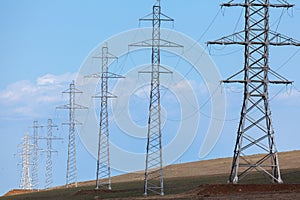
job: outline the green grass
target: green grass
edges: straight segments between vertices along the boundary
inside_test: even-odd
[[[250,175],[252,176],[247,176],[238,182],[241,182],[239,183],[252,184],[269,184],[270,182],[270,181],[269,177],[265,176],[265,174],[257,172],[254,172]],[[300,169],[295,170],[291,169],[287,170],[281,170],[281,175],[284,182],[284,183],[289,184],[300,184]]]
[[[59,189],[50,191],[42,191],[34,193],[19,195],[4,197],[0,198],[2,200],[41,200],[45,199],[50,200],[86,200],[84,199],[92,200],[96,196],[102,197],[100,199],[135,197],[143,197],[143,181],[133,181],[135,182],[120,183],[116,183],[112,185],[113,189],[112,192],[94,191],[94,186],[86,186],[84,187]],[[212,176],[191,177],[177,178],[170,178],[164,180],[165,194],[177,194],[189,191],[195,189],[200,185],[205,184],[223,184],[227,182],[228,175],[216,175]],[[300,184],[300,169],[296,170],[282,170],[282,176],[285,183],[289,183]],[[254,173],[246,179],[245,179],[240,183],[266,184],[271,182],[260,173]]]

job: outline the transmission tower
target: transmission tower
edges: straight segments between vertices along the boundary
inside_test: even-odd
[[[66,180],[66,187],[73,186],[77,187],[77,177],[76,156],[76,138],[75,125],[78,124],[75,119],[75,110],[80,109],[86,109],[86,107],[79,105],[75,103],[75,94],[81,94],[82,92],[75,88],[75,84],[73,80],[70,85],[68,90],[64,91],[63,94],[69,94],[69,104],[59,107],[56,108],[61,109],[68,109],[69,111],[69,122],[67,123],[62,123],[65,125],[69,125],[68,149],[67,167]]]
[[[31,154],[31,149],[32,145],[30,143],[30,138],[28,134],[29,133],[26,133],[23,138],[22,144],[18,147],[21,147],[21,154],[20,152],[21,160],[21,164],[22,170],[20,184],[20,189],[29,190],[33,189],[32,188],[32,180],[30,176]]]
[[[299,46],[300,43],[288,37],[270,30],[269,19],[269,8],[290,8],[294,6],[282,0],[279,1],[279,4],[271,4],[269,0],[245,0],[245,3],[232,3],[232,1],[220,5],[229,7],[234,6],[242,6],[245,10],[245,28],[244,30],[208,43],[209,44],[229,45],[234,44],[243,45],[245,49],[244,57],[245,61],[243,69],[223,82],[226,83],[242,83],[244,87],[244,96],[240,119],[235,146],[229,182],[233,183],[237,183],[243,178],[251,172],[255,170],[263,173],[274,182],[282,183],[278,159],[278,152],[276,146],[269,102],[269,90],[268,92],[269,83],[274,84],[290,84],[292,83],[271,69],[269,65],[269,45],[277,46],[290,45]],[[257,159],[249,156],[255,152],[260,154]],[[236,77],[242,74],[244,78],[240,80]],[[269,80],[270,75],[279,80]]]
[[[32,188],[35,189],[39,189],[39,179],[38,175],[39,161],[38,155],[39,149],[38,142],[39,138],[38,133],[38,128],[40,128],[40,126],[38,126],[38,121],[34,121],[33,124],[33,149],[32,166]]]
[[[108,98],[117,98],[108,91],[108,83],[109,79],[114,78],[125,78],[121,76],[108,71],[109,65],[109,59],[116,59],[118,58],[109,53],[107,43],[102,48],[102,57],[94,57],[102,59],[102,65],[101,72],[99,73],[88,76],[86,77],[101,79],[101,92],[100,96],[94,96],[101,99],[99,116],[100,116],[99,127],[99,131],[98,154],[97,160],[96,179],[96,189],[102,188],[111,190],[111,176],[110,167],[109,134],[109,130],[108,107]]]
[[[149,107],[148,130],[147,138],[146,159],[145,175],[144,184],[144,195],[148,195],[150,193],[164,195],[163,174],[162,151],[162,143],[161,120],[160,90],[160,73],[172,73],[165,69],[161,64],[161,59],[160,52],[162,47],[183,47],[179,45],[162,39],[161,38],[161,21],[169,22],[173,22],[173,19],[161,13],[161,9],[160,0],[155,4],[151,13],[139,21],[152,21],[152,39],[140,42],[130,45],[131,46],[152,48],[152,52],[151,61],[152,63],[150,72],[145,72],[151,74],[151,80],[150,103]]]
[[[62,140],[62,138],[53,137],[53,128],[58,126],[54,125],[53,124],[52,119],[48,119],[47,128],[47,137],[40,139],[46,139],[47,144],[47,148],[46,153],[47,153],[46,164],[46,169],[45,178],[46,176],[45,183],[45,188],[50,188],[53,182],[53,177],[52,158],[52,153],[57,152],[52,147],[53,140]]]

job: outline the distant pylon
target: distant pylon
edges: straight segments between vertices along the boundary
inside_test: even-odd
[[[269,0],[245,0],[245,3],[225,3],[221,5],[226,7],[235,6],[240,6],[245,8],[245,28],[244,30],[222,38],[212,42],[208,42],[208,44],[219,44],[224,45],[237,44],[245,46],[245,59],[244,68],[240,71],[227,79],[223,83],[242,83],[244,86],[244,97],[235,146],[229,182],[233,183],[237,183],[248,174],[254,170],[264,173],[268,177],[274,182],[282,183],[278,158],[278,152],[276,146],[269,102],[269,90],[268,92],[269,83],[278,84],[289,84],[293,83],[269,68],[269,45],[277,46],[290,45],[300,46],[300,43],[290,38],[270,30],[269,21],[269,7],[280,8],[290,8],[294,6],[283,1],[283,4],[271,4]],[[258,152],[260,156],[255,159],[250,155]],[[271,75],[279,79],[277,80],[270,80],[269,75]],[[244,78],[236,80],[236,76],[242,74]]]
[[[156,4],[153,7],[152,13],[143,18],[139,21],[152,21],[152,39],[133,44],[129,46],[144,47],[152,47],[152,52],[151,61],[152,63],[150,72],[145,72],[151,74],[150,104],[149,107],[148,130],[147,137],[146,160],[145,174],[144,185],[144,195],[148,195],[150,193],[164,195],[163,174],[162,147],[161,117],[160,92],[160,73],[172,73],[163,67],[162,67],[160,62],[161,58],[160,55],[161,47],[183,47],[179,45],[165,40],[161,40],[161,36],[160,31],[162,21],[174,21],[173,19],[161,13],[160,1],[158,0]],[[147,17],[151,16],[151,18]]]
[[[47,145],[46,154],[47,152],[46,165],[45,182],[45,188],[49,188],[52,186],[53,180],[53,169],[52,164],[53,166],[52,159],[52,153],[56,152],[58,152],[54,150],[52,146],[53,140],[62,140],[62,138],[53,137],[53,127],[57,127],[57,126],[53,124],[52,119],[48,119],[47,128],[47,137],[41,139],[46,139]]]
[[[109,53],[107,43],[102,48],[102,57],[94,57],[102,59],[102,72],[88,76],[86,77],[101,79],[101,92],[100,96],[93,96],[101,99],[99,117],[100,115],[99,128],[99,134],[98,151],[96,175],[96,189],[102,188],[111,190],[111,178],[110,159],[109,136],[109,131],[108,98],[117,98],[108,91],[108,80],[112,78],[125,78],[121,76],[108,71],[109,65],[109,59],[116,59],[118,58]]]
[[[39,152],[39,147],[38,142],[39,138],[38,133],[38,128],[41,126],[38,126],[38,121],[34,121],[33,124],[33,148],[32,165],[32,188],[35,189],[39,189],[39,170],[39,160],[38,156]]]
[[[76,104],[75,99],[75,94],[81,94],[82,92],[75,88],[75,84],[73,80],[68,90],[64,91],[63,94],[69,94],[69,104],[62,106],[56,108],[61,109],[68,109],[69,111],[69,122],[67,123],[62,123],[65,125],[69,125],[69,129],[68,148],[67,169],[66,178],[66,187],[73,186],[77,187],[77,174],[76,153],[76,136],[75,125],[79,123],[76,122],[75,115],[75,110],[78,109],[86,109],[86,107]]]
[[[30,143],[30,138],[28,133],[25,133],[21,145],[18,147],[21,147],[21,153],[20,151],[21,161],[21,165],[22,169],[20,183],[20,189],[29,190],[33,189],[32,188],[32,180],[30,174],[31,156],[32,155],[31,152],[32,145]]]

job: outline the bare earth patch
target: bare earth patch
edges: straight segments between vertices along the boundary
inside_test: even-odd
[[[241,184],[237,185],[229,184],[210,184],[208,185],[200,185],[197,189],[184,193],[175,195],[157,196],[142,197],[132,198],[126,198],[127,200],[131,199],[138,200],[150,200],[154,199],[165,200],[175,199],[180,200],[212,199],[265,199],[269,200],[274,199],[300,199],[300,184]]]

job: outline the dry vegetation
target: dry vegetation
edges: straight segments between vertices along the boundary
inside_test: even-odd
[[[156,196],[146,198],[142,196],[143,192],[143,173],[132,173],[119,176],[113,177],[113,191],[94,191],[94,181],[89,181],[80,183],[78,188],[74,188],[66,189],[62,187],[51,190],[36,192],[28,194],[18,195],[20,191],[13,190],[7,196],[2,198],[7,200],[14,199],[53,199],[57,200],[62,199],[103,199],[107,198],[112,199],[198,199],[272,199],[300,199],[300,151],[294,151],[292,152],[284,152],[279,155],[282,173],[285,184],[265,184],[270,182],[260,173],[255,173],[241,184],[237,185],[226,184],[231,163],[231,158],[226,158],[173,165],[165,167],[164,171],[165,179],[165,191],[166,195],[162,197]]]

